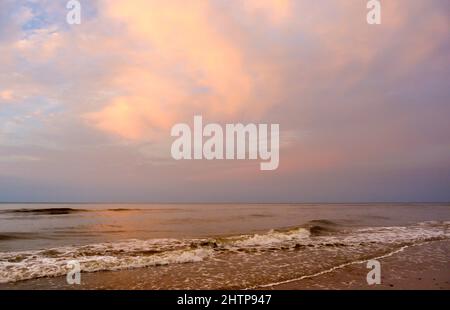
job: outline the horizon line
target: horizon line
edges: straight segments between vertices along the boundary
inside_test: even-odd
[[[450,204],[450,201],[313,201],[291,202],[253,202],[243,201],[231,202],[233,201],[223,202],[218,201],[214,202],[194,202],[196,201],[188,202],[125,202],[121,201],[117,202],[99,201],[58,201],[54,202],[44,201],[0,201],[0,205],[3,204],[137,204],[187,204],[233,204],[390,204],[434,204],[439,203],[446,204]]]

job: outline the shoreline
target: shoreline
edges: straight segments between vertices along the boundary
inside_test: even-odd
[[[297,279],[288,280],[281,283],[263,284],[249,288],[240,288],[247,290],[370,290],[427,289],[450,290],[450,271],[449,267],[450,247],[450,240],[431,241],[409,246],[404,246],[386,254],[373,258],[346,263],[309,275],[305,275]],[[66,286],[65,277],[42,278],[11,283],[0,284],[0,290],[11,290],[24,289],[42,290],[65,289],[87,289],[126,290],[130,289],[145,290],[151,288],[146,285],[138,285],[139,281],[146,282],[144,278],[148,278],[148,268],[116,271],[108,271],[83,274],[83,282],[88,285],[74,286]],[[367,273],[371,270],[366,268],[366,262],[371,259],[377,259],[381,264],[381,284],[369,286],[366,281]],[[183,290],[183,284],[177,288]]]
[[[450,290],[450,270],[449,266],[450,248],[450,240],[442,240],[428,242],[412,246],[407,246],[377,259],[381,264],[381,284],[377,285],[368,285],[366,281],[366,275],[370,270],[366,268],[365,264],[368,260],[349,263],[339,268],[320,273],[316,275],[306,276],[301,279],[295,279],[286,281],[282,283],[271,284],[259,286],[258,289],[281,290],[314,290],[318,289],[351,290],[408,290],[423,289],[428,290],[433,289],[446,290]]]

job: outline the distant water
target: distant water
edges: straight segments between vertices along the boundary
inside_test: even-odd
[[[140,268],[155,279],[150,288],[246,288],[295,278],[311,272],[319,272],[338,264],[378,255],[384,255],[402,247],[434,240],[445,240],[450,238],[450,204],[200,204],[196,205],[174,204],[1,204],[0,209],[0,283],[9,283],[46,277],[63,276],[67,271],[67,261],[75,259],[81,262],[83,272],[113,271]],[[188,272],[192,274],[189,283],[179,283],[174,274]],[[205,275],[211,281],[205,283]]]

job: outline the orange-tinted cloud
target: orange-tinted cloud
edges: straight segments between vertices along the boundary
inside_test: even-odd
[[[4,90],[0,91],[0,99],[6,101],[11,101],[13,98],[13,92],[10,90]]]
[[[126,94],[112,100],[102,109],[86,116],[100,128],[127,138],[136,139],[151,136],[152,128],[170,128],[176,119],[180,119],[184,113],[195,113],[214,116],[220,118],[235,116],[251,103],[253,93],[253,81],[243,57],[240,47],[213,23],[214,19],[219,18],[206,1],[172,1],[168,2],[139,0],[132,3],[128,1],[105,1],[104,6],[106,17],[126,27],[124,42],[131,41],[141,49],[131,50],[124,47],[124,55],[131,58],[127,64],[117,68],[116,75],[112,80],[112,85]]]

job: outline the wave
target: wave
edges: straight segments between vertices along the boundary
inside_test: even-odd
[[[310,237],[310,230],[301,227],[283,231],[277,230],[271,230],[265,234],[243,235],[236,237],[229,237],[222,240],[222,242],[226,248],[231,249],[238,249],[259,248],[261,249],[269,247],[280,246],[284,245],[288,246],[295,243],[295,242],[307,239]]]
[[[60,208],[30,208],[12,209],[0,210],[0,214],[5,214],[28,215],[64,215],[80,213],[91,212],[161,212],[178,211],[181,209],[169,208],[154,208],[150,209],[128,208],[118,208],[96,209],[84,209],[76,208],[62,207]]]
[[[91,244],[80,246],[68,246],[42,250],[0,253],[0,283],[13,282],[44,277],[52,277],[65,275],[68,271],[67,262],[74,260],[79,261],[83,272],[90,272],[148,267],[174,264],[195,263],[214,258],[219,255],[227,254],[232,255],[237,252],[246,255],[251,255],[255,252],[276,251],[300,251],[306,248],[312,248],[317,249],[335,247],[360,247],[368,244],[405,246],[427,241],[450,239],[450,222],[429,222],[419,223],[411,226],[379,227],[362,228],[349,231],[343,231],[336,229],[337,223],[318,221],[313,221],[302,227],[280,230],[271,230],[265,233],[240,235],[217,238],[181,239],[126,240],[118,242]],[[324,227],[333,227],[335,234],[318,234],[312,233],[318,224]]]
[[[336,233],[338,230],[340,225],[339,225],[335,222],[329,220],[323,219],[319,219],[321,220],[314,220],[310,221],[305,225],[313,236],[329,235],[330,234]]]
[[[31,239],[37,236],[33,233],[27,233],[23,232],[25,233],[1,233],[0,236],[0,241],[17,240],[22,240]]]
[[[44,215],[60,215],[76,213],[82,212],[86,212],[90,211],[85,209],[65,208],[45,208],[37,209],[29,208],[31,209],[23,208],[22,209],[18,209],[2,210],[1,213],[22,214]]]

